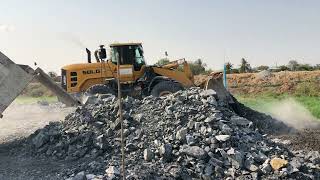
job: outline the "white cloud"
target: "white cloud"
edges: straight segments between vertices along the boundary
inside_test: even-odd
[[[0,33],[1,31],[4,32],[11,32],[15,30],[15,27],[13,25],[5,24],[0,24]]]

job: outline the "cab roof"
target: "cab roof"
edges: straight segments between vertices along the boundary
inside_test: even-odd
[[[123,46],[136,45],[140,45],[143,43],[137,42],[131,42],[129,43],[113,43],[109,45],[110,47]]]

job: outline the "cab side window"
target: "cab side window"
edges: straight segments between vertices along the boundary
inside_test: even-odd
[[[139,71],[143,65],[145,65],[144,57],[143,56],[143,52],[140,47],[136,47],[135,50],[135,54],[134,69],[135,71]]]

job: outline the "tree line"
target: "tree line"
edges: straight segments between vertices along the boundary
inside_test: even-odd
[[[307,71],[320,70],[320,64],[313,65],[307,64],[301,64],[296,60],[290,60],[287,65],[282,65],[275,67],[271,67],[266,65],[262,65],[257,67],[252,68],[248,61],[244,58],[242,58],[240,63],[239,68],[234,68],[233,64],[229,62],[226,63],[226,71],[228,74],[237,73],[244,73],[257,72],[265,70],[269,70],[273,72],[286,71]]]
[[[248,61],[244,58],[242,58],[238,67],[238,68],[234,67],[234,66],[231,62],[227,62],[225,65],[227,74],[238,73],[250,73],[259,72],[264,70],[268,70],[273,72],[288,71],[307,71],[320,70],[320,64],[313,65],[307,64],[302,64],[300,63],[296,60],[290,60],[287,65],[281,65],[276,67],[272,67],[265,65],[261,65],[256,67],[252,67]],[[190,68],[194,75],[203,74],[208,74],[212,72],[212,70],[207,68],[207,66],[203,61],[202,59],[197,59],[197,60],[189,62]],[[170,63],[169,59],[165,58],[159,60],[159,61],[155,64],[160,66],[163,65]]]
[[[276,67],[272,67],[265,65],[261,65],[256,67],[252,67],[248,61],[244,58],[242,58],[238,67],[239,68],[235,68],[233,64],[230,61],[225,64],[226,68],[226,72],[227,74],[240,73],[250,73],[259,72],[264,70],[268,70],[273,72],[288,71],[307,71],[320,70],[320,64],[313,65],[307,64],[301,64],[296,60],[290,60],[287,65],[281,65]],[[194,75],[203,74],[208,74],[212,72],[214,72],[209,68],[207,68],[207,66],[203,61],[202,59],[196,59],[198,60],[188,62],[191,70],[192,71]],[[158,60],[156,64],[160,66],[170,63],[169,59],[165,58]],[[182,67],[178,69],[182,70]]]

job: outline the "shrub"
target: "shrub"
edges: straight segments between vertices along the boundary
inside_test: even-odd
[[[315,83],[317,82],[311,81],[309,82],[305,82],[299,83],[296,87],[295,91],[295,95],[300,96],[320,96],[320,88],[319,84]]]

